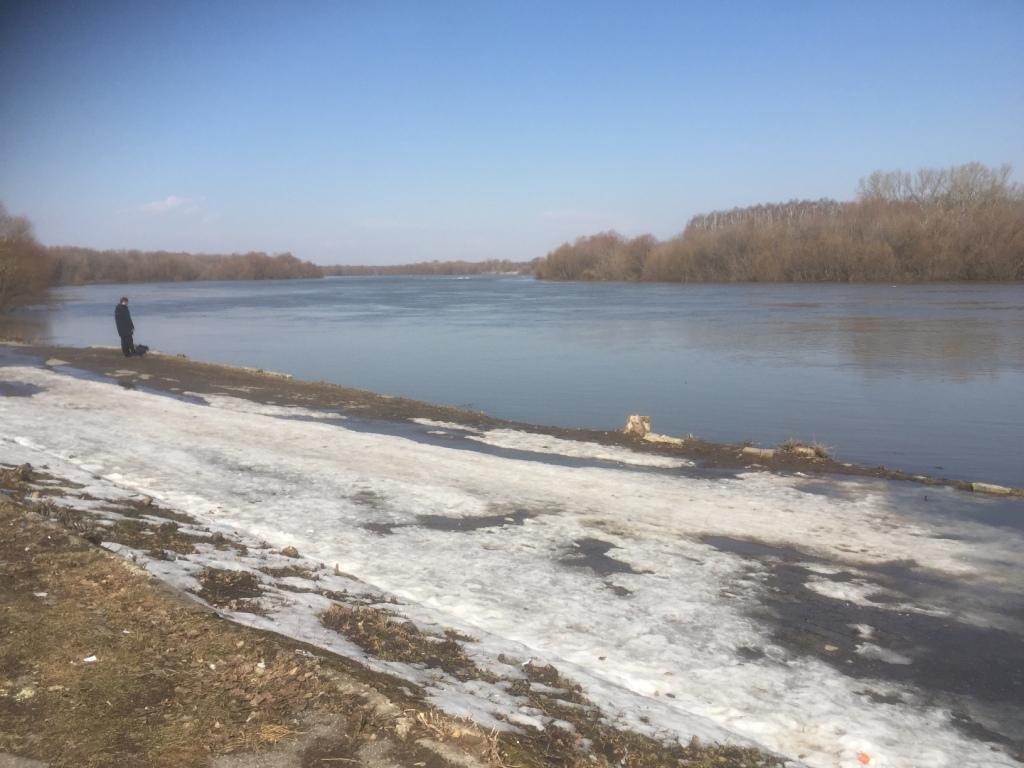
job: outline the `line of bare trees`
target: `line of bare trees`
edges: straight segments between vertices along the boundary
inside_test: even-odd
[[[994,168],[974,163],[943,169],[877,172],[861,180],[855,201],[788,201],[693,216],[681,234],[661,243],[650,234],[628,239],[612,231],[584,237],[532,262],[491,261],[437,261],[391,266],[318,266],[287,253],[275,255],[258,252],[224,255],[118,250],[101,251],[70,246],[44,247],[37,241],[27,218],[10,215],[0,203],[0,310],[39,295],[51,284],[309,278],[331,275],[446,275],[534,273],[539,279],[691,282],[890,281],[1024,280],[1024,187],[1010,181],[1010,166]]]
[[[197,254],[181,252],[125,250],[96,250],[72,246],[55,246],[47,249],[52,260],[53,283],[63,285],[79,285],[91,283],[136,282],[174,282],[220,280],[252,280],[306,278],[318,278],[323,276],[323,268],[288,253],[272,255],[262,252],[250,252],[242,254]]]
[[[1024,188],[1010,181],[1010,166],[992,168],[976,163],[961,166],[906,172],[877,172],[861,180],[856,200],[849,202],[825,200],[762,205],[694,216],[681,234],[661,243],[649,235],[629,239],[611,231],[593,235],[559,247],[537,263],[534,274],[540,279],[688,282],[740,282],[829,281],[833,282],[1002,281],[1024,280]]]
[[[532,274],[534,263],[492,259],[479,262],[472,262],[463,260],[418,262],[409,264],[380,266],[376,265],[334,265],[323,267],[325,275],[354,276],[397,275],[434,275],[439,276],[472,275],[523,274]]]
[[[0,202],[0,312],[18,304],[37,299],[51,286],[130,282],[172,282],[214,280],[246,280],[320,278],[324,276],[324,268],[286,253],[273,255],[262,252],[235,254],[195,254],[182,252],[126,250],[97,250],[72,246],[42,246],[35,237],[28,218],[9,214]]]
[[[31,223],[26,218],[9,214],[0,202],[0,312],[17,303],[36,296],[45,290],[50,283],[52,272],[52,263],[50,255],[34,236]]]

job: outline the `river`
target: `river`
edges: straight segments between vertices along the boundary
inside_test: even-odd
[[[619,429],[629,413],[651,414],[655,431],[771,446],[790,438],[825,444],[838,459],[954,478],[1024,485],[1024,284],[837,285],[694,285],[542,282],[522,277],[427,278],[385,277],[286,281],[107,285],[58,288],[49,304],[26,308],[0,322],[0,331],[20,332],[54,344],[116,345],[112,311],[120,295],[129,295],[139,343],[198,359],[260,367],[385,393],[481,410],[495,416],[542,424]]]

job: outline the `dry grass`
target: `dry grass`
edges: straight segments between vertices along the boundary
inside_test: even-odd
[[[504,764],[532,768],[555,765],[571,768],[585,768],[619,766],[623,768],[663,768],[667,766],[688,766],[692,768],[779,768],[783,762],[759,750],[713,744],[705,745],[695,738],[686,746],[667,744],[643,735],[609,726],[598,709],[586,698],[578,684],[560,674],[555,667],[531,662],[519,665],[527,677],[512,684],[510,693],[525,697],[529,704],[552,718],[570,723],[571,731],[551,725],[540,731],[529,731],[524,734],[498,734],[496,747]],[[544,692],[534,689],[533,683],[542,683]],[[507,664],[515,660],[505,659]]]
[[[780,451],[809,458],[827,459],[831,458],[831,448],[819,442],[815,441],[809,444],[800,441],[793,438],[789,438],[778,447]]]
[[[582,768],[691,766],[695,768],[766,768],[780,763],[758,751],[711,745],[670,746],[608,725],[578,686],[551,666],[498,658],[523,670],[524,679],[502,680],[474,665],[459,644],[473,640],[451,630],[435,638],[377,607],[334,605],[320,619],[376,656],[437,667],[463,679],[483,679],[501,686],[552,718],[572,723],[572,730],[552,726],[519,734],[488,732],[471,721],[446,715],[426,705],[413,684],[371,672],[346,659],[313,655],[288,640],[230,623],[165,589],[139,569],[92,546],[32,510],[50,510],[44,501],[24,504],[0,495],[0,751],[40,758],[56,768],[207,766],[214,755],[265,750],[300,738],[302,766],[341,764],[377,765],[361,751],[364,744],[387,745],[388,764],[443,766],[466,764],[464,755],[493,768]],[[217,605],[253,599],[262,579],[250,572],[207,568],[199,577],[204,598]],[[0,468],[0,476],[22,498],[36,473],[26,468]],[[302,728],[327,717],[331,725],[329,736],[310,737]],[[168,525],[164,535],[172,539],[182,532]]]
[[[143,573],[36,518],[26,517],[25,508],[0,500],[0,751],[30,755],[58,767],[86,768],[115,765],[187,766],[207,764],[210,754],[265,747],[291,735],[297,717],[344,706],[329,676],[317,660],[297,655],[286,646],[222,620],[159,588]]]
[[[207,567],[197,577],[201,587],[197,594],[210,605],[229,610],[261,614],[265,612],[257,599],[263,595],[263,589],[258,578],[251,572],[240,570],[229,570]]]
[[[314,571],[295,565],[285,565],[287,566],[273,567],[268,566],[259,569],[264,573],[275,578],[286,578],[290,577],[301,578],[313,581],[317,580],[318,576]]]
[[[461,646],[451,637],[436,638],[422,633],[412,622],[400,620],[382,609],[366,606],[349,606],[335,604],[321,614],[321,622],[326,626],[342,634],[367,652],[382,660],[421,663],[426,666],[439,668],[461,679],[485,676],[465,654]]]

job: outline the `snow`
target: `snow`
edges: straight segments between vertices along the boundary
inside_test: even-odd
[[[592,459],[641,467],[668,468],[694,467],[693,461],[644,453],[614,446],[608,446],[593,442],[568,440],[548,435],[510,429],[479,430],[473,427],[454,423],[415,417],[412,422],[432,428],[429,434],[464,433],[466,439],[494,447],[527,452],[585,459]]]
[[[887,596],[891,594],[879,586],[860,579],[846,582],[839,582],[826,579],[811,578],[805,584],[806,588],[833,599],[848,601],[863,606],[870,606],[876,603],[870,599],[872,595],[883,594]]]
[[[312,409],[299,406],[281,406],[274,404],[265,404],[230,396],[214,394],[201,394],[193,392],[182,392],[184,396],[196,398],[212,407],[244,413],[292,418],[320,419],[331,420],[345,420],[345,416],[336,412]]]
[[[856,649],[856,653],[866,657],[876,659],[889,664],[906,665],[913,663],[910,657],[872,643],[860,643]]]
[[[754,616],[766,567],[703,542],[705,536],[733,537],[798,548],[821,564],[805,585],[823,594],[857,601],[880,589],[865,577],[851,582],[829,581],[826,574],[913,558],[943,576],[1020,596],[1019,559],[1024,537],[942,512],[978,502],[952,489],[928,488],[927,511],[916,488],[873,480],[845,481],[840,495],[802,492],[799,478],[752,472],[725,478],[691,477],[648,469],[681,465],[678,460],[514,430],[481,430],[431,422],[422,426],[460,430],[479,443],[535,453],[604,459],[615,465],[578,467],[509,458],[324,423],[324,414],[296,421],[296,409],[255,404],[226,396],[203,396],[212,407],[29,366],[0,367],[0,380],[35,384],[44,390],[30,397],[0,399],[0,463],[49,465],[51,472],[87,486],[79,492],[110,500],[150,496],[162,506],[192,515],[212,530],[235,532],[247,541],[297,547],[303,561],[251,553],[265,564],[324,565],[318,585],[399,600],[391,609],[422,626],[450,627],[478,639],[465,649],[480,665],[498,669],[497,654],[554,664],[561,674],[579,683],[612,722],[660,737],[747,740],[815,766],[856,766],[858,750],[871,754],[877,766],[1015,766],[1012,757],[949,727],[949,711],[904,687],[898,703],[880,704],[863,695],[864,683],[815,658],[792,654],[774,643],[771,628]],[[273,595],[271,615],[232,614],[237,621],[291,635],[424,685],[434,702],[454,713],[470,715],[491,727],[532,727],[539,717],[498,687],[478,680],[463,684],[435,670],[376,660],[315,620],[326,598],[282,591]],[[198,555],[173,561],[146,560],[143,553],[111,546],[174,585],[193,590],[202,565],[253,569],[260,563],[200,544]],[[606,576],[561,561],[588,537],[612,544],[607,555],[633,570]],[[519,509],[531,515],[520,523],[453,531],[423,525],[423,516],[464,517],[506,515]],[[972,616],[930,594],[933,604],[879,603],[874,608],[944,613],[964,621],[1007,623],[980,604]],[[866,641],[871,632],[862,630],[860,654],[903,666],[912,660]],[[764,656],[752,662],[737,652],[749,647],[764,649]],[[384,536],[365,527],[367,523],[401,526]],[[332,574],[335,567],[359,580]]]
[[[508,429],[493,429],[478,435],[470,435],[466,438],[496,447],[577,458],[589,458],[637,466],[665,468],[673,468],[693,466],[693,462],[687,460],[647,454],[592,442],[567,440],[546,435]]]

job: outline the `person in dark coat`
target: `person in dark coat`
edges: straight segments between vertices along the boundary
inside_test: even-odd
[[[129,357],[135,354],[135,348],[133,340],[134,326],[128,306],[128,297],[122,297],[114,312],[116,327],[121,340],[121,347],[125,357]]]

